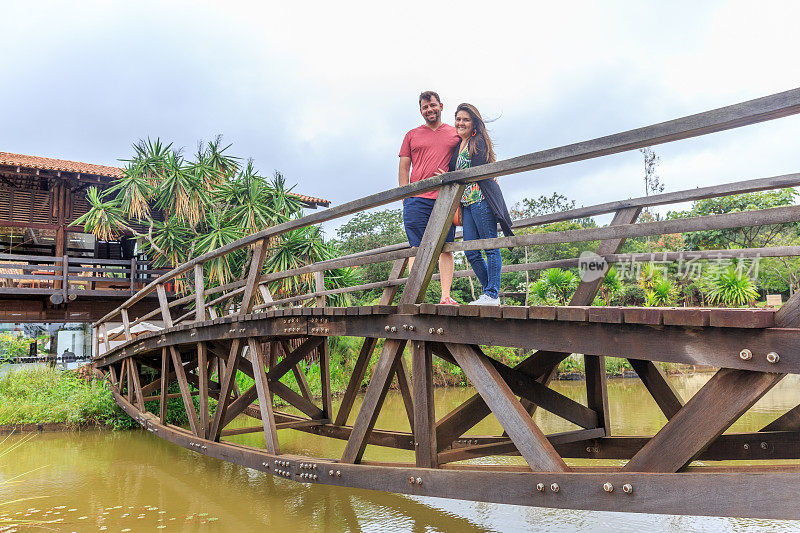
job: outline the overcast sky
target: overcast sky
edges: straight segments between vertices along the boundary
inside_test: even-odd
[[[790,89],[800,86],[797,27],[800,3],[786,2],[460,2],[456,9],[443,2],[281,2],[276,5],[266,2],[16,2],[0,0],[0,51],[2,120],[0,150],[111,165],[131,155],[130,144],[143,137],[159,137],[193,152],[197,141],[223,134],[234,156],[251,157],[264,175],[280,170],[301,193],[330,199],[334,205],[397,185],[398,149],[406,131],[422,123],[417,104],[418,92],[431,88],[441,94],[448,123],[458,102],[474,103],[486,118],[498,118],[489,126],[500,159],[622,131]],[[800,117],[790,118],[656,147],[666,191],[800,171],[797,143]],[[630,153],[501,178],[508,204],[557,191],[584,205],[644,194],[642,154]]]

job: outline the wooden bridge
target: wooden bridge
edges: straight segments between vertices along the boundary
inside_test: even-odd
[[[602,204],[516,221],[517,228],[612,213],[610,226],[445,244],[447,227],[467,182],[563,164],[739,127],[800,112],[800,88],[786,92],[634,130],[456,172],[382,192],[267,229],[188,262],[159,277],[93,325],[98,339],[111,321],[122,321],[127,341],[116,348],[96,340],[94,365],[109,379],[117,403],[156,436],[197,452],[299,482],[364,488],[401,493],[557,508],[772,518],[800,518],[797,494],[800,482],[800,405],[755,433],[724,432],[788,373],[800,373],[800,297],[796,294],[779,310],[591,307],[602,279],[581,281],[568,307],[504,307],[443,306],[421,303],[440,252],[572,242],[600,241],[597,253],[609,263],[653,260],[649,254],[619,254],[625,238],[800,221],[800,205],[684,219],[636,223],[642,208],[800,185],[800,174],[776,176]],[[294,229],[334,219],[438,188],[440,192],[420,247],[389,246],[274,274],[262,273],[271,238]],[[604,357],[626,357],[668,421],[654,436],[611,435]],[[432,377],[433,356],[460,366],[477,393],[450,413],[434,413]],[[340,407],[333,412],[329,370],[329,338],[348,335],[365,339]],[[341,457],[305,457],[281,451],[277,434],[284,428],[347,441]],[[712,366],[720,370],[687,402],[679,395],[656,363],[661,361]],[[585,354],[587,405],[574,401],[548,387],[559,363],[571,354]],[[325,270],[392,261],[389,280],[334,290],[324,288]],[[373,427],[391,383],[396,377],[413,432],[393,431]],[[659,260],[800,256],[800,246],[657,254]],[[247,248],[251,258],[242,280],[210,288],[205,279],[210,262]],[[274,300],[266,284],[300,274],[314,275],[315,292]],[[380,305],[361,307],[329,307],[324,304],[328,295],[382,287]],[[415,451],[415,464],[380,463],[363,460],[367,444]],[[177,380],[191,428],[176,427],[165,422],[169,385]],[[298,363],[311,352],[319,354],[322,397],[315,403]],[[484,354],[485,345],[517,347],[537,351],[512,368]],[[576,425],[577,430],[545,435],[531,417],[540,407]],[[354,423],[347,424],[372,354],[382,339],[382,348]],[[578,258],[504,266],[504,272],[578,266]],[[476,465],[464,460],[497,455],[520,455],[526,466]],[[506,431],[501,435],[476,436],[465,434],[491,413]],[[265,449],[225,442],[229,434],[264,432]],[[129,328],[149,318],[164,319],[165,329],[132,338]],[[194,290],[185,296],[168,302],[165,287],[179,279]],[[240,413],[261,419],[259,428],[225,429]],[[155,293],[159,306],[132,320],[131,308]],[[248,391],[235,391],[234,377],[238,369],[256,382]],[[273,395],[279,396],[305,417],[274,410]],[[297,377],[300,394],[279,380],[290,371]],[[408,345],[412,354],[410,370],[401,354]],[[147,400],[159,400],[154,411],[144,409]],[[622,466],[609,466],[609,459],[625,460]],[[406,264],[412,256],[416,259],[406,275]]]

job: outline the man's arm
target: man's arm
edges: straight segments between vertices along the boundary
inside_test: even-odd
[[[399,161],[399,185],[401,186],[408,185],[410,179],[411,159],[410,157],[400,156]]]

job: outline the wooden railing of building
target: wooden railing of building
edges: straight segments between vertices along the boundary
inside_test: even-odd
[[[517,221],[518,228],[613,213],[609,226],[445,244],[445,236],[465,184],[483,179],[574,162],[734,128],[800,112],[800,88],[782,93],[630,131],[447,174],[372,195],[262,231],[180,265],[147,285],[95,324],[95,365],[110,381],[116,401],[153,434],[195,451],[298,481],[434,496],[561,508],[774,518],[800,518],[795,495],[800,484],[800,407],[796,407],[756,433],[723,433],[788,373],[800,374],[800,297],[795,295],[779,310],[591,307],[602,279],[582,281],[567,307],[443,306],[421,303],[440,252],[599,240],[597,252],[607,263],[799,256],[800,246],[621,255],[622,244],[633,237],[800,222],[800,205],[683,219],[636,223],[642,208],[800,185],[800,174],[789,174],[601,204]],[[277,273],[263,273],[269,239],[295,229],[323,222],[437,189],[439,193],[420,247],[388,246]],[[648,437],[611,435],[604,356],[627,358],[668,421],[656,435]],[[436,356],[461,367],[477,393],[451,412],[437,418],[433,405],[432,358]],[[328,338],[343,335],[364,338],[339,410],[333,413],[329,373]],[[277,431],[288,428],[347,441],[341,458],[304,457],[281,452]],[[587,402],[581,405],[548,387],[559,363],[571,354],[585,354]],[[682,398],[656,363],[661,361],[712,366],[720,369],[691,399]],[[324,271],[391,261],[391,273],[387,281],[326,290]],[[215,287],[206,287],[205,264],[249,246],[251,260],[241,280]],[[404,399],[411,432],[375,429],[375,422],[394,378]],[[275,300],[267,288],[270,282],[301,274],[313,274],[316,288],[308,293]],[[326,296],[382,287],[380,304],[366,307],[325,307]],[[414,450],[414,464],[380,463],[363,460],[367,444]],[[168,386],[177,380],[191,428],[179,428],[165,423]],[[315,404],[297,362],[315,350],[320,358],[322,398]],[[484,344],[537,350],[513,368],[484,354]],[[577,430],[545,435],[531,416],[540,407],[576,425]],[[459,462],[494,455],[521,455],[525,466],[485,466]],[[503,266],[505,272],[577,266],[579,258]],[[265,433],[265,449],[226,443],[221,437],[256,431]],[[505,431],[502,435],[478,436],[465,434],[488,415],[494,415]],[[380,338],[384,341],[359,410],[354,414],[353,404]],[[152,293],[158,296],[159,307],[133,320],[129,308]],[[149,318],[163,319],[166,329],[133,337],[131,327]],[[126,341],[112,348],[105,333],[109,322],[122,320]],[[195,290],[169,303],[165,288],[178,280]],[[257,428],[225,429],[242,413],[262,419]],[[275,394],[307,416],[299,416],[273,410]],[[234,390],[237,370],[253,377],[255,384],[247,391]],[[572,459],[625,459],[623,466],[566,462]],[[299,393],[279,380],[291,370],[298,379]],[[411,353],[411,373],[402,354],[408,345]],[[144,408],[148,400],[158,400],[157,413]],[[789,462],[764,466],[757,462],[766,459]],[[739,461],[718,466],[706,462],[719,460]],[[408,258],[416,260],[406,276]],[[210,397],[219,401],[211,413]]]

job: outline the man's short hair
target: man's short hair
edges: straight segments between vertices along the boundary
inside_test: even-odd
[[[425,91],[420,94],[419,99],[420,107],[423,100],[429,101],[433,98],[436,98],[437,103],[441,104],[441,100],[437,92],[433,91]]]

